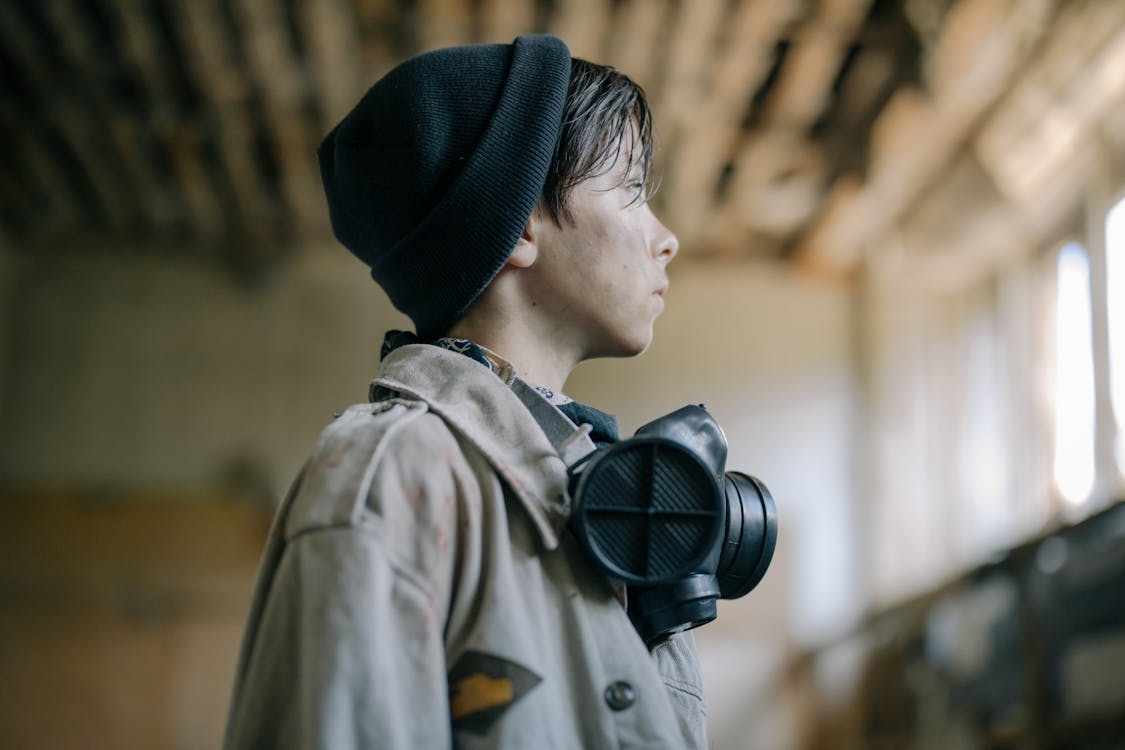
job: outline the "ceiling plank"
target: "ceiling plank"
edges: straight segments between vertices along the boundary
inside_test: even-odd
[[[44,117],[63,139],[75,157],[102,208],[103,215],[98,218],[111,228],[125,231],[131,222],[128,211],[116,198],[120,190],[120,184],[95,130],[82,126],[88,117],[77,105],[73,91],[68,90],[66,82],[54,80],[46,69],[42,57],[34,44],[34,36],[15,4],[0,2],[0,40],[21,68],[26,80],[37,91],[57,93],[45,100]]]
[[[423,50],[429,50],[465,44],[472,41],[472,21],[471,10],[468,5],[468,0],[417,0],[421,14],[421,22],[419,26],[420,43]]]
[[[309,53],[309,61],[320,114],[320,131],[325,134],[343,118],[360,97],[364,89],[361,43],[350,5],[344,0],[309,0],[300,6],[299,29]]]
[[[22,173],[23,179],[31,184],[34,191],[42,197],[43,203],[35,208],[36,218],[47,220],[31,222],[40,225],[33,230],[40,233],[78,226],[82,213],[79,199],[75,192],[74,181],[61,168],[58,159],[50,156],[52,150],[47,144],[42,127],[34,126],[26,110],[18,109],[9,102],[0,102],[0,127],[10,134],[11,140],[5,141],[6,147],[14,153],[8,162],[16,162],[26,171]]]
[[[837,0],[819,3],[815,14],[798,28],[790,45],[776,83],[767,98],[759,132],[748,137],[734,162],[728,198],[723,207],[724,219],[721,223],[727,244],[736,243],[747,234],[771,236],[780,239],[797,233],[814,214],[820,204],[827,165],[819,149],[807,136],[813,124],[825,111],[846,52],[864,19],[869,6],[869,0]],[[773,33],[780,38],[786,25],[795,21],[796,9],[773,17]]]
[[[553,4],[548,25],[549,32],[558,36],[566,42],[573,56],[600,63],[604,59],[605,43],[611,19],[611,8],[608,0],[570,0],[566,2]]]
[[[131,74],[149,103],[147,127],[151,129],[172,168],[176,192],[181,196],[188,224],[196,235],[205,240],[212,240],[220,234],[222,223],[221,210],[212,183],[199,163],[201,134],[195,124],[186,122],[183,114],[177,111],[168,92],[173,91],[173,83],[158,51],[150,14],[141,0],[111,0],[111,10],[122,31],[120,38],[124,45],[121,51]],[[194,164],[185,167],[187,161]]]
[[[860,261],[865,246],[875,242],[907,212],[924,189],[937,179],[1018,71],[1048,28],[1049,8],[1040,0],[962,0],[948,12],[931,71],[932,104],[904,119],[894,106],[897,94],[875,123],[876,131],[897,131],[888,140],[909,146],[893,149],[893,159],[881,147],[878,132],[872,135],[872,162],[868,180],[847,213],[836,213],[831,220],[823,212],[798,245],[797,255],[813,254],[819,256],[809,264],[819,267],[838,265],[843,272]],[[1040,23],[1011,23],[1014,18],[1039,13]],[[897,117],[908,125],[890,128],[887,120]]]
[[[104,74],[94,75],[86,89],[92,124],[109,146],[117,162],[124,166],[124,173],[119,175],[118,197],[135,204],[144,220],[153,231],[174,227],[179,219],[178,200],[165,189],[166,183],[156,175],[148,150],[151,130],[117,102]],[[111,63],[104,59],[91,38],[89,24],[78,16],[73,3],[66,0],[50,0],[42,4],[60,37],[61,46],[75,70],[97,71]]]
[[[836,180],[829,189],[819,210],[815,224],[802,240],[802,244],[794,255],[794,265],[820,277],[841,279],[850,277],[858,266],[857,259],[841,257],[839,247],[848,247],[858,241],[853,236],[840,241],[829,233],[837,229],[851,231],[858,234],[863,228],[854,217],[863,215],[864,184],[859,176],[847,173]]]
[[[703,244],[723,245],[721,252],[729,252],[744,234],[737,225],[736,207],[745,203],[745,196],[729,189],[722,205],[716,205],[716,192],[721,174],[736,157],[742,137],[741,130],[753,93],[763,84],[772,66],[778,36],[801,12],[801,3],[773,0],[742,0],[725,28],[725,42],[712,62],[705,103],[699,110],[677,155],[673,204],[679,206],[678,220],[689,235],[701,237]],[[744,163],[740,172],[744,176],[751,172]],[[737,177],[739,170],[737,163],[730,165]]]
[[[825,109],[834,79],[840,67],[846,43],[834,30],[819,24],[803,27],[793,39],[778,81],[766,105],[765,117],[771,124],[804,132]]]
[[[1037,55],[1020,81],[998,106],[981,129],[974,144],[978,154],[1007,196],[1018,203],[1027,202],[1042,190],[1051,176],[1089,136],[1107,108],[1122,98],[1125,75],[1125,3],[1100,3],[1064,9],[1055,25],[1057,29],[1042,54]]]
[[[362,61],[361,79],[363,86],[368,86],[381,77],[395,63],[395,57],[389,40],[387,31],[397,10],[397,2],[393,0],[352,0],[355,11],[357,30],[360,42]]]
[[[509,43],[518,35],[534,32],[535,12],[532,0],[481,0],[478,13],[480,18],[482,42],[489,43]]]
[[[691,119],[694,109],[705,101],[707,80],[713,53],[717,45],[717,37],[722,27],[726,6],[724,0],[696,0],[696,2],[679,4],[673,23],[672,35],[668,45],[666,73],[660,90],[655,98],[657,110],[663,118],[670,136],[683,122]]]
[[[737,213],[743,226],[756,232],[780,238],[788,236],[799,230],[811,217],[821,201],[823,190],[824,159],[820,146],[793,130],[776,128],[759,134],[742,154],[747,163],[735,185],[729,207]]]
[[[48,194],[40,185],[29,185],[22,158],[24,154],[16,152],[0,163],[0,230],[12,235],[13,228],[21,232],[34,228],[36,215],[45,209],[43,198]],[[5,141],[10,148],[19,145],[11,141]]]
[[[726,5],[722,0],[701,0],[693,3],[681,3],[674,21],[664,76],[654,104],[655,118],[667,150],[666,192],[662,199],[666,221],[685,237],[696,237],[698,221],[709,200],[709,187],[716,174],[698,162],[716,160],[711,154],[722,146],[705,142],[719,125],[708,121],[708,84],[719,33],[723,27]],[[690,242],[684,242],[684,250],[692,251]]]
[[[607,49],[606,61],[620,70],[645,89],[651,101],[656,91],[660,73],[657,68],[663,46],[660,42],[664,34],[670,12],[669,0],[623,0],[618,6],[611,28]]]
[[[778,82],[767,103],[766,118],[776,126],[806,130],[826,108],[847,47],[854,39],[868,9],[870,0],[835,0],[819,4],[817,14],[797,31],[785,60]]]
[[[237,22],[245,44],[250,77],[262,101],[265,129],[281,174],[280,184],[285,205],[292,213],[298,231],[324,232],[327,228],[327,218],[315,163],[315,144],[320,140],[311,136],[306,125],[306,111],[311,86],[301,61],[297,59],[289,42],[283,8],[277,0],[239,0],[235,4]]]
[[[249,108],[250,86],[222,29],[222,21],[214,4],[206,1],[170,3],[175,28],[185,51],[182,64],[200,92],[208,98],[204,106],[211,121],[221,173],[205,180],[196,171],[210,171],[206,162],[198,161],[190,151],[173,155],[178,168],[191,175],[189,179],[197,185],[210,181],[221,191],[219,201],[227,231],[246,236],[253,242],[262,241],[266,222],[272,221],[279,211],[270,204],[268,187],[262,180],[253,158],[255,146],[255,128]],[[229,179],[229,192],[223,183]]]

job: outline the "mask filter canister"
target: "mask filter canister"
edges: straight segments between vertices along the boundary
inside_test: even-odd
[[[776,543],[777,523],[773,497],[759,480],[740,472],[725,472],[727,444],[720,427],[701,406],[686,406],[639,429],[635,436],[595,451],[571,468],[572,528],[591,558],[610,576],[628,585],[629,615],[644,640],[651,645],[674,633],[701,625],[715,618],[717,598],[736,599],[751,591],[766,573]]]

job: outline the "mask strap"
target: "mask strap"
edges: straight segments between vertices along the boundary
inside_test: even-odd
[[[540,394],[537,390],[518,378],[514,378],[509,386],[520,399],[544,432],[566,465],[570,467],[597,449],[589,435],[592,428],[588,423],[578,427],[566,416]]]

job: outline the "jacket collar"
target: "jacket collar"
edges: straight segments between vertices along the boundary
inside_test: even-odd
[[[558,546],[559,534],[569,515],[566,465],[541,428],[515,393],[490,369],[458,353],[422,343],[397,347],[384,358],[380,375],[372,382],[372,389],[385,388],[426,402],[448,425],[479,450],[518,498],[530,516],[545,548],[551,550]]]

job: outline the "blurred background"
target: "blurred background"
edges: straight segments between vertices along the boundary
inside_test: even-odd
[[[639,359],[584,364],[568,383],[569,395],[618,414],[625,432],[684,404],[704,402],[728,432],[731,467],[759,475],[774,492],[780,515],[780,541],[766,581],[698,632],[715,749],[912,748],[1125,748],[1125,361],[1125,2],[1106,0],[9,0],[0,2],[0,630],[0,746],[15,748],[205,748],[218,746],[253,575],[273,510],[332,412],[365,398],[384,330],[407,325],[356,261],[332,240],[314,158],[315,145],[371,83],[397,61],[425,48],[547,31],[562,35],[576,55],[619,66],[647,89],[656,113],[663,181],[654,209],[682,240],[655,345]]]

